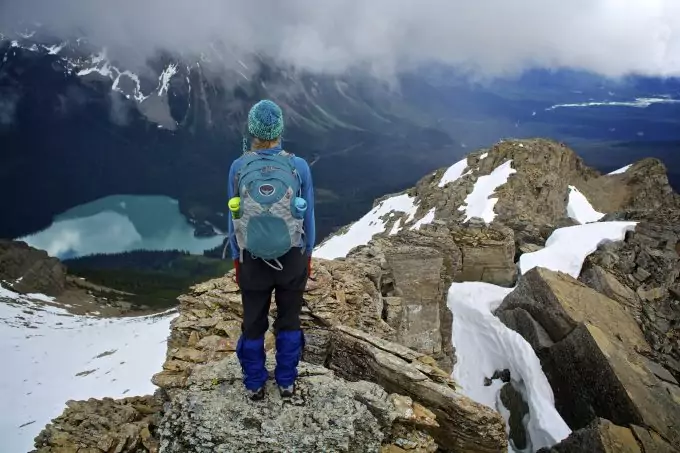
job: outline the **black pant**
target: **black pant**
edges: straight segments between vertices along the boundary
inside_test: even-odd
[[[270,308],[272,292],[275,292],[275,300],[277,307],[277,317],[274,323],[275,332],[297,330],[301,329],[300,314],[303,302],[303,296],[308,277],[308,258],[301,248],[294,248],[277,260],[283,265],[283,270],[276,270],[261,259],[253,258],[246,249],[243,253],[243,261],[240,266],[239,285],[241,289],[243,312],[242,332],[246,339],[257,339],[262,337],[269,327],[268,314]],[[278,266],[274,261],[270,261],[274,266]]]

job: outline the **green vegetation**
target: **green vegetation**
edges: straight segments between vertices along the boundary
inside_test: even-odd
[[[186,252],[176,251],[136,251],[117,254],[99,254],[65,261],[70,274],[84,278],[92,283],[132,294],[134,296],[125,296],[120,298],[137,306],[144,305],[154,309],[176,306],[177,297],[193,285],[207,280],[225,275],[233,266],[232,262],[203,256],[191,255]]]

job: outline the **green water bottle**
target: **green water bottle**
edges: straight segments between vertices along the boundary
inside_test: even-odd
[[[228,205],[230,211],[232,215],[233,219],[239,219],[241,215],[240,210],[240,197],[234,197],[229,200]]]

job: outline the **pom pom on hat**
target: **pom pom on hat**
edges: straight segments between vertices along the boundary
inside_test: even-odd
[[[252,107],[248,115],[248,129],[251,135],[262,140],[275,140],[281,136],[284,128],[283,115],[281,108],[275,103],[269,100],[262,100]]]

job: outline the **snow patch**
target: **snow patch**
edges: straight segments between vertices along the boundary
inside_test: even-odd
[[[480,155],[479,159],[480,161],[487,158],[489,154],[490,153],[486,152],[481,155]]]
[[[448,184],[457,181],[463,174],[468,165],[466,157],[453,165],[447,169],[437,187],[443,188]]]
[[[434,222],[435,216],[436,208],[432,208],[426,215],[415,223],[410,229],[413,230],[419,230],[421,226],[432,223],[433,220]]]
[[[144,95],[141,90],[141,82],[139,78],[136,74],[126,70],[127,71],[120,72],[113,82],[112,86],[112,90],[119,92],[123,94],[129,99],[130,95],[124,92],[120,87],[120,83],[121,77],[126,77],[135,82],[136,86],[133,93],[133,96],[136,101],[141,103],[142,102],[149,97]]]
[[[386,224],[381,218],[392,212],[401,212],[409,214],[405,223],[414,218],[417,208],[414,203],[414,198],[406,194],[403,194],[386,199],[359,220],[350,226],[346,232],[332,237],[315,249],[314,256],[326,259],[332,259],[344,257],[354,248],[361,245],[366,245],[372,239],[374,235],[384,232]]]
[[[169,84],[171,79],[177,72],[177,65],[171,63],[162,73],[159,78],[159,83],[160,81],[158,93],[161,96],[169,91]]]
[[[48,46],[42,46],[44,49],[48,51],[48,54],[52,55],[56,55],[64,48],[67,43],[66,42],[58,45]]]
[[[0,399],[5,407],[12,407],[11,411],[0,411],[0,437],[6,451],[30,451],[33,446],[33,440],[43,427],[64,410],[66,401],[108,397],[118,398],[153,393],[156,388],[150,381],[151,376],[160,370],[165,357],[167,337],[170,331],[170,322],[177,314],[168,312],[160,315],[131,318],[107,319],[71,315],[62,309],[32,303],[26,296],[6,295],[7,291],[0,289],[0,310],[0,354],[13,373],[0,373]]]
[[[560,104],[554,105],[546,109],[548,111],[560,108],[575,108],[598,107],[605,106],[643,108],[647,108],[655,104],[680,104],[680,100],[666,97],[661,97],[659,98],[637,98],[633,101],[606,101],[568,104]]]
[[[573,219],[582,224],[599,221],[599,220],[606,215],[595,210],[585,196],[575,187],[570,185],[569,188],[569,197],[567,209],[568,216]]]
[[[101,68],[97,67],[93,67],[81,70],[77,72],[77,76],[85,76],[91,74],[95,72],[99,73],[101,76],[110,78],[113,74],[111,67],[107,62]]]
[[[608,173],[608,175],[613,175],[622,174],[632,167],[632,164],[626,166],[612,172]]]
[[[396,235],[401,229],[401,219],[397,219],[397,220],[394,224],[389,234],[392,235]]]
[[[474,217],[482,218],[485,222],[490,223],[495,218],[494,207],[498,200],[497,198],[490,198],[498,188],[507,182],[510,175],[517,172],[511,166],[512,160],[508,160],[497,168],[489,175],[479,177],[472,191],[465,199],[466,206],[460,206],[459,211],[465,211],[466,217],[464,221],[467,221]]]
[[[588,255],[594,252],[602,241],[620,241],[624,239],[626,232],[634,230],[637,222],[599,222],[557,229],[547,240],[545,248],[536,252],[524,254],[520,257],[520,269],[523,274],[538,266],[568,274],[575,278],[579,276],[583,262]]]

